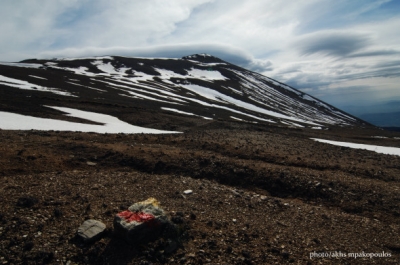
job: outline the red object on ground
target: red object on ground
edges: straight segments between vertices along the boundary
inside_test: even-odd
[[[155,219],[154,215],[142,212],[132,212],[127,210],[119,213],[117,215],[125,219],[125,221],[129,222],[133,221],[140,222],[147,222],[151,221]]]

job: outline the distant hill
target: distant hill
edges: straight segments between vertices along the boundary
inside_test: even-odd
[[[360,118],[370,123],[380,127],[400,127],[400,112],[392,112],[390,113],[378,113],[364,114],[360,115]]]
[[[384,129],[389,131],[393,131],[400,132],[400,127],[381,127]]]

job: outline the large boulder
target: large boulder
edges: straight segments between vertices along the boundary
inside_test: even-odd
[[[140,244],[155,240],[161,236],[166,226],[169,225],[169,221],[165,213],[159,206],[159,202],[153,198],[146,199],[147,200],[133,204],[127,210],[117,214],[114,219],[114,227],[115,233],[125,239],[129,244]]]

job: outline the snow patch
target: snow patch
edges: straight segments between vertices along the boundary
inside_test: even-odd
[[[106,64],[103,63],[105,62],[98,60],[91,63],[96,66],[101,71],[102,71],[111,75],[115,74],[117,75],[121,75],[121,73],[115,70],[114,66],[109,62]]]
[[[229,79],[225,77],[218,71],[214,70],[204,70],[192,68],[192,69],[188,71],[188,73],[189,77],[201,79],[212,80],[225,80]]]
[[[73,58],[60,58],[56,60],[59,61],[65,61],[82,60],[100,60],[104,59],[113,60],[114,58],[110,56],[104,56],[102,57],[89,57]]]
[[[73,84],[71,85],[79,86],[87,88],[101,92],[108,92],[105,90],[100,89],[87,86],[71,82],[66,81],[66,83]],[[72,80],[74,79],[69,79]]]
[[[393,147],[379,146],[373,145],[361,144],[345,142],[327,140],[315,138],[311,138],[311,139],[319,142],[331,144],[333,145],[347,147],[357,149],[362,149],[372,151],[379,153],[392,155],[396,155],[400,156],[400,148]]]
[[[261,108],[252,104],[239,100],[233,98],[206,87],[204,87],[197,85],[180,85],[183,87],[203,97],[217,101],[223,102],[227,102],[242,108],[270,116],[278,118],[282,118],[286,120],[290,120],[313,125],[320,125],[313,122],[304,120],[298,118],[292,117],[279,113]]]
[[[232,116],[229,117],[235,120],[247,122],[245,120]]]
[[[42,64],[30,63],[14,63],[4,62],[0,62],[0,65],[12,66],[17,67],[30,68],[34,68],[38,69],[39,68],[44,66]]]
[[[28,75],[31,77],[39,79],[48,80],[47,78],[39,77],[40,76]]]
[[[305,126],[292,122],[289,122],[281,121],[281,123],[291,126],[297,127],[304,128]]]
[[[75,97],[77,96],[71,94],[71,93],[58,90],[59,89],[53,88],[43,87],[38,85],[27,82],[27,81],[15,79],[0,75],[0,84],[6,86],[13,87],[25,90],[30,90],[48,92],[64,96],[68,96]]]
[[[192,68],[189,70],[187,70],[188,75],[182,75],[169,70],[164,69],[154,68],[157,72],[159,72],[161,76],[158,77],[162,79],[179,78],[184,79],[189,78],[193,78],[207,80],[207,81],[212,80],[212,81],[217,80],[227,80],[227,78],[222,75],[219,71],[213,70],[205,70]]]
[[[180,133],[175,131],[166,131],[136,126],[130,124],[122,121],[115,117],[108,115],[85,111],[70,108],[50,106],[45,106],[47,107],[59,110],[68,113],[67,116],[71,116],[88,120],[104,124],[102,125],[98,125],[78,123],[60,120],[41,118],[6,112],[0,112],[0,128],[6,130],[46,130],[69,131],[94,132],[99,133],[126,133],[131,134],[140,133],[159,134]]]
[[[208,120],[212,120],[212,118],[202,116],[187,112],[182,111],[175,109],[171,108],[161,107],[161,109],[173,112],[180,113],[178,114],[183,114],[193,116],[197,116]]]

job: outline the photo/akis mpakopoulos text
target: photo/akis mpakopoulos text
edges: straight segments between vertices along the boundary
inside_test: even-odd
[[[309,258],[311,259],[332,258],[355,258],[353,259],[362,258],[388,258],[392,257],[392,254],[388,252],[383,251],[381,252],[372,253],[363,251],[359,252],[348,252],[336,251],[318,252],[314,251],[309,253]]]

